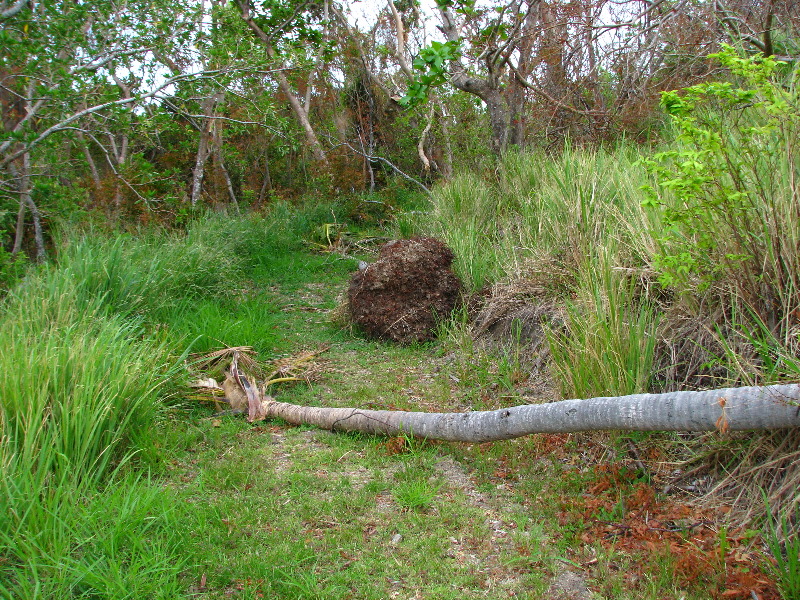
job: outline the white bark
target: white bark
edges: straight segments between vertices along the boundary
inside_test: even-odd
[[[24,7],[29,4],[29,0],[16,0],[16,2],[7,8],[4,5],[0,6],[0,20],[8,19],[12,17],[21,12]]]
[[[408,62],[406,55],[406,33],[401,17],[394,4],[394,0],[389,0],[388,4],[394,20],[396,40],[396,47],[395,56],[403,72],[409,79],[413,78],[413,74]]]
[[[218,127],[216,129],[215,134],[215,153],[217,164],[225,182],[228,195],[237,213],[241,213],[241,212],[234,190],[230,175],[225,165],[223,157],[221,133]]]
[[[312,126],[304,106],[291,87],[283,71],[284,65],[280,64],[273,74],[281,90],[286,97],[293,111],[305,133],[306,139],[310,146],[313,156],[319,163],[327,165],[327,159],[323,148]],[[241,0],[239,4],[242,18],[254,34],[264,43],[269,58],[275,58],[276,54],[270,36],[265,33],[253,19],[250,12],[250,0]]]
[[[762,430],[800,427],[800,384],[789,384],[764,387],[729,388],[696,392],[689,391],[660,394],[642,394],[620,397],[603,397],[584,400],[568,400],[544,404],[518,406],[492,411],[457,413],[432,413],[365,410],[354,408],[333,408],[305,407],[274,401],[264,402],[268,418],[279,418],[293,424],[307,424],[338,431],[358,431],[371,434],[412,435],[419,438],[476,443],[509,439],[536,433],[560,433],[607,430],[648,431],[699,431]]]
[[[200,136],[193,173],[190,196],[191,207],[195,207],[201,196],[206,162],[211,154],[212,140],[214,124],[214,114],[218,103],[221,101],[223,94],[221,90],[218,90],[211,95],[204,98],[202,103],[204,122],[199,130]]]
[[[18,253],[21,248],[24,224],[25,206],[31,212],[34,228],[34,238],[36,250],[36,259],[40,262],[46,258],[45,244],[41,219],[41,213],[34,201],[31,194],[31,168],[30,153],[26,152],[22,154],[19,170],[14,163],[9,163],[8,170],[17,181],[20,200],[14,248],[11,253]],[[23,226],[22,231],[19,225]]]
[[[425,152],[425,145],[427,136],[429,133],[433,123],[433,119],[435,112],[433,105],[429,112],[427,123],[420,137],[417,146],[418,155],[423,165],[425,172],[430,171],[431,166],[428,158]]]
[[[77,136],[80,142],[80,146],[89,167],[93,183],[96,191],[100,189],[101,185],[101,178],[96,164],[91,154],[88,144],[82,131],[78,131]]]
[[[14,244],[11,253],[13,255],[17,254],[22,250],[22,246],[24,238],[24,227],[26,208],[26,203],[21,199],[19,203],[17,219],[16,224]]]
[[[120,210],[122,205],[123,197],[122,185],[119,179],[123,170],[128,157],[129,141],[129,137],[125,131],[120,134],[120,143],[116,144],[116,137],[111,132],[107,132],[109,137],[114,158],[116,162],[117,181],[115,183],[115,190],[113,203],[116,211]],[[132,99],[132,88],[116,76],[112,70],[112,78],[121,90],[123,99]]]

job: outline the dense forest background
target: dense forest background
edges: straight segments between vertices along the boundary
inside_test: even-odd
[[[531,0],[479,4],[444,0],[424,6],[412,1],[370,4],[281,0],[255,3],[218,0],[184,3],[161,0],[146,2],[3,2],[0,18],[0,98],[3,128],[0,143],[0,222],[4,257],[22,252],[40,260],[47,252],[53,222],[92,214],[108,222],[181,224],[191,212],[210,207],[238,211],[310,193],[327,196],[402,188],[419,189],[463,170],[492,168],[494,158],[513,148],[561,151],[566,140],[575,145],[659,141],[665,124],[657,108],[660,92],[708,80],[718,67],[704,58],[728,42],[750,54],[796,56],[800,18],[792,0],[688,2],[684,1]]]

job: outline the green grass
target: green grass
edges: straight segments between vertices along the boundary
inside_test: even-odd
[[[591,460],[616,454],[590,438],[539,436],[493,444],[446,444],[331,433],[273,423],[249,424],[239,417],[215,417],[211,409],[181,395],[183,353],[236,345],[255,346],[263,360],[329,344],[313,381],[270,389],[278,399],[299,404],[440,411],[491,408],[519,402],[520,356],[512,349],[494,358],[472,347],[462,357],[451,354],[453,346],[470,344],[464,329],[442,329],[454,339],[406,347],[371,342],[327,319],[356,263],[307,243],[331,217],[329,205],[302,210],[279,205],[270,214],[235,220],[213,216],[190,225],[186,233],[100,239],[76,236],[56,264],[31,275],[4,300],[0,317],[0,381],[3,479],[0,485],[0,595],[12,598],[333,598],[378,599],[393,597],[478,598],[544,598],[564,559],[599,565],[585,573],[589,584],[609,596],[653,600],[679,592],[688,600],[708,597],[705,579],[689,590],[676,590],[668,557],[648,563],[656,575],[636,586],[616,574],[619,565],[641,565],[644,557],[593,546],[582,537],[597,514],[621,519],[614,506],[588,506],[598,476]],[[586,276],[576,270],[568,277],[574,312],[564,351],[578,379],[582,368],[623,386],[645,386],[648,350],[640,345],[656,324],[649,306],[633,300],[632,279],[598,247],[586,263],[604,268]],[[470,281],[475,288],[526,261],[496,262],[508,255],[516,199],[491,209],[491,193],[468,181],[461,190],[474,196],[457,210],[476,210],[474,224],[505,223],[510,227],[477,252],[494,265],[489,271],[474,262]],[[556,205],[567,211],[566,195],[596,185],[577,172],[561,174],[512,162],[516,182],[565,188]],[[602,237],[590,225],[574,240],[555,223],[576,214],[551,215],[548,248],[598,244]],[[600,206],[588,196],[582,213],[595,224],[615,210],[610,199]],[[614,242],[635,265],[634,240],[621,225]],[[613,160],[574,155],[573,160],[599,165],[611,172]],[[619,488],[618,507],[635,492],[633,482]],[[606,372],[600,348],[615,352]],[[588,324],[591,336],[581,339],[578,324]],[[599,364],[574,359],[594,352]]]
[[[623,146],[614,150],[579,150],[568,147],[557,157],[525,153],[507,153],[497,170],[498,182],[489,183],[472,174],[461,175],[435,190],[429,214],[420,216],[417,221],[419,230],[442,237],[457,254],[456,268],[471,290],[476,290],[499,279],[511,279],[526,275],[532,260],[552,255],[563,268],[573,273],[590,266],[584,264],[587,257],[610,244],[614,245],[614,259],[619,266],[638,267],[649,264],[657,243],[649,232],[658,225],[658,214],[641,206],[645,197],[640,187],[648,182],[645,169],[635,166],[641,155],[633,147]]]
[[[30,507],[24,528],[15,532],[10,540],[3,531],[4,565],[0,571],[0,595],[5,598],[55,599],[78,598],[138,598],[171,599],[182,596],[183,586],[178,577],[186,567],[189,558],[182,549],[181,524],[176,515],[174,498],[156,482],[130,475],[111,479],[97,492],[86,486],[76,486],[67,478],[50,482],[50,493],[41,495],[37,507]]]
[[[9,598],[64,598],[86,596],[113,598],[147,596],[168,598],[183,559],[177,554],[175,525],[155,514],[163,512],[157,485],[120,476],[137,451],[146,451],[152,446],[152,429],[160,411],[163,391],[174,370],[165,344],[146,334],[139,323],[105,313],[101,298],[92,303],[81,297],[79,283],[53,270],[33,275],[6,300],[0,316],[0,342],[4,349],[0,363],[0,421],[3,443],[0,449],[3,477],[0,483],[0,543],[3,547],[0,568]],[[111,519],[125,519],[113,522],[131,530],[109,529]]]
[[[595,266],[582,271],[577,286],[577,298],[567,305],[567,319],[565,330],[550,331],[550,347],[552,354],[552,364],[563,398],[589,398],[599,396],[620,396],[649,391],[653,373],[653,362],[659,318],[654,307],[645,298],[637,297],[635,282],[623,272],[612,268],[610,256],[588,259]]]

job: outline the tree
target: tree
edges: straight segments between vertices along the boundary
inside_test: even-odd
[[[280,89],[288,101],[298,121],[303,129],[308,143],[316,160],[322,164],[327,164],[327,159],[323,148],[309,118],[309,112],[307,104],[302,103],[300,97],[293,89],[285,73],[287,68],[284,56],[292,49],[299,52],[300,48],[319,50],[321,39],[319,29],[314,26],[319,20],[319,5],[309,0],[299,2],[275,0],[268,0],[263,3],[264,16],[255,15],[251,0],[237,0],[241,13],[241,17],[256,37],[261,42],[268,57],[276,62],[277,67],[273,73]],[[276,48],[280,42],[284,43]]]
[[[86,145],[90,141],[106,155],[107,165],[116,175],[129,158],[129,138],[126,129],[112,131],[102,126],[115,120],[121,123],[164,90],[185,79],[212,75],[193,72],[164,79],[153,53],[178,56],[191,34],[194,12],[168,0],[160,0],[144,4],[120,4],[107,0],[90,4],[60,0],[47,0],[42,2],[16,4],[3,12],[0,27],[3,51],[0,55],[0,104],[3,128],[0,134],[0,173],[4,173],[6,184],[14,182],[19,194],[19,224],[23,223],[26,209],[33,215],[36,237],[36,255],[43,258],[44,252],[40,209],[32,202],[33,171],[47,172],[51,165],[39,162],[40,149],[60,136],[83,137],[84,155],[98,182],[100,174]],[[22,227],[17,226],[15,248],[21,248]],[[114,198],[121,199],[118,187]],[[106,144],[99,142],[105,136]]]
[[[718,431],[779,429],[800,426],[800,385],[793,384],[762,387],[728,388],[696,392],[690,391],[562,401],[544,404],[526,405],[496,410],[461,413],[432,413],[366,410],[351,408],[304,407],[270,400],[263,403],[265,418],[279,418],[293,424],[307,424],[338,431],[357,431],[370,434],[407,435],[425,439],[480,443],[514,438],[536,433],[559,433],[608,430],[645,431]]]

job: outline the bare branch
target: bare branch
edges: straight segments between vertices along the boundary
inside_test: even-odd
[[[433,123],[433,118],[436,110],[431,106],[426,125],[420,136],[417,146],[418,154],[422,162],[425,171],[430,171],[430,162],[425,153],[424,145]]]
[[[334,148],[344,146],[348,148],[355,153],[371,161],[380,161],[386,164],[401,176],[417,185],[424,190],[426,194],[430,194],[432,191],[423,184],[421,182],[405,173],[388,160],[382,157],[378,156],[369,155],[354,148],[353,146],[346,142],[342,142],[332,147]]]
[[[412,78],[413,74],[405,55],[405,31],[401,17],[394,4],[394,0],[389,0],[388,4],[394,18],[396,33],[396,40],[397,38],[395,57],[397,59],[401,69],[407,77]]]
[[[604,111],[599,111],[581,110],[569,105],[563,103],[558,100],[539,87],[529,82],[522,76],[514,65],[509,63],[509,66],[520,84],[524,87],[543,97],[548,101],[559,107],[572,113],[578,115],[586,116],[591,115],[600,115],[605,114]]]
[[[17,0],[13,5],[9,7],[4,9],[0,9],[0,20],[5,20],[10,18],[22,11],[25,6],[29,4],[30,0]]]
[[[64,130],[68,130],[75,131],[82,135],[88,136],[100,149],[107,162],[109,167],[116,178],[132,191],[138,198],[147,204],[151,204],[153,202],[141,195],[119,172],[116,168],[107,149],[91,132],[81,128],[75,127],[65,127]],[[111,141],[113,144],[113,139]]]
[[[74,122],[84,117],[100,112],[109,108],[134,104],[150,98],[156,97],[165,89],[181,81],[194,80],[208,80],[216,83],[216,76],[230,72],[228,70],[211,70],[194,73],[180,74],[167,79],[150,91],[129,97],[103,103],[82,109],[65,118],[44,130],[33,139],[23,144],[22,147],[0,159],[0,168],[5,166],[55,133],[66,129]],[[33,117],[36,109],[44,103],[43,98],[34,107],[20,122],[14,130],[16,132],[21,130],[23,124]],[[0,144],[0,152],[5,151],[13,143],[14,139],[9,139]]]

